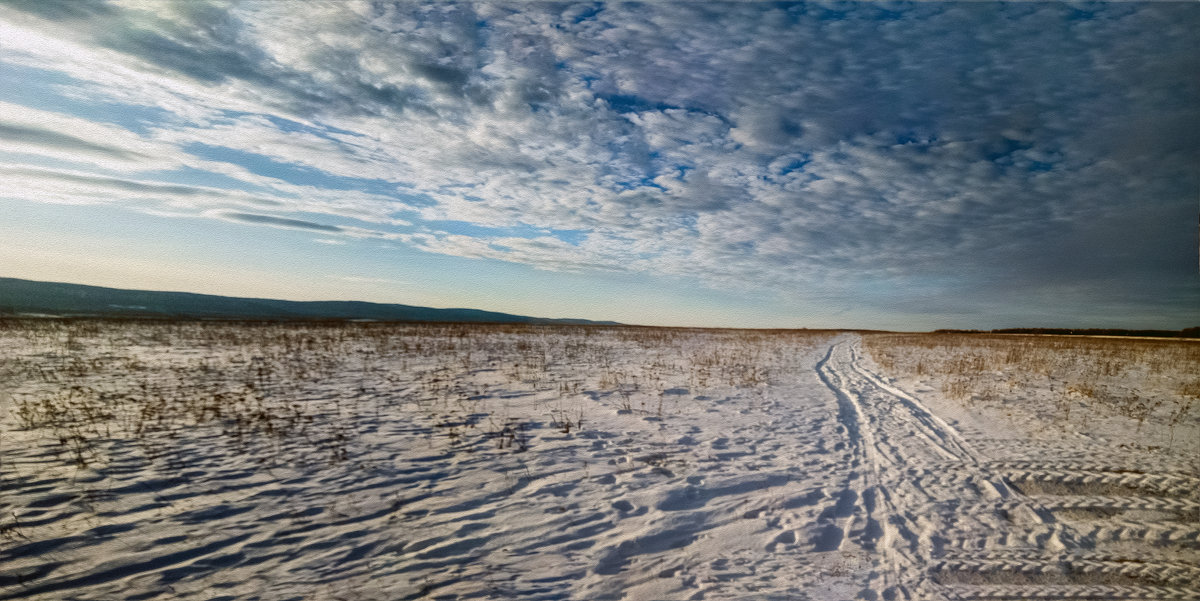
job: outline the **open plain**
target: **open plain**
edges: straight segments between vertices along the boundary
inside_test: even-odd
[[[1052,337],[568,326],[219,323],[29,319],[0,321],[0,599],[1199,599],[1200,587],[1200,342]]]

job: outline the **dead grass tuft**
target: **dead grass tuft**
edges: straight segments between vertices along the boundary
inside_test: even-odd
[[[1200,343],[1193,341],[1127,338],[933,333],[929,334],[871,334],[864,336],[864,346],[880,368],[897,377],[916,377],[938,386],[947,397],[963,401],[968,406],[982,406],[1012,411],[1011,399],[1041,394],[1034,418],[1050,426],[1087,428],[1085,420],[1098,416],[1120,416],[1134,421],[1138,431],[1149,422],[1168,428],[1173,442],[1176,427],[1200,427],[1200,380],[1192,374],[1200,363]]]

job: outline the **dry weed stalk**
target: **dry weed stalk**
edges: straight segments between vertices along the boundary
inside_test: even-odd
[[[934,381],[948,397],[966,401],[968,407],[978,403],[1003,407],[1010,395],[1043,389],[1053,391],[1050,406],[1054,411],[1043,416],[1062,427],[1070,423],[1073,408],[1083,406],[1095,412],[1136,420],[1138,432],[1148,420],[1168,426],[1173,441],[1174,429],[1183,423],[1200,424],[1200,412],[1193,410],[1200,395],[1200,381],[1190,374],[1200,362],[1200,341],[1124,338],[936,333],[930,334],[875,334],[864,337],[864,346],[879,366],[895,376],[907,374]],[[1144,389],[1130,390],[1129,382],[1139,382]]]
[[[389,422],[402,422],[459,452],[523,451],[534,446],[549,401],[549,426],[568,436],[580,432],[592,411],[619,411],[667,419],[671,412],[690,411],[698,399],[727,397],[749,388],[762,400],[774,373],[792,370],[800,351],[826,338],[828,333],[500,324],[262,323],[258,322],[148,322],[105,320],[0,320],[0,343],[19,350],[0,365],[0,375],[11,383],[11,420],[7,426],[34,432],[78,467],[104,468],[114,442],[134,441],[148,460],[184,464],[192,453],[248,455],[270,465],[352,461],[367,454],[369,440],[361,435]],[[528,398],[544,409],[508,417],[498,406],[507,398]],[[212,448],[195,449],[201,438]]]

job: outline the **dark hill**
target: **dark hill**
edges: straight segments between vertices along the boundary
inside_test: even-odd
[[[387,304],[353,301],[295,301],[234,297],[178,292],[129,290],[73,284],[34,281],[11,278],[0,278],[0,315],[45,314],[60,316],[289,320],[364,320],[389,321],[562,324],[616,324],[578,319],[548,319],[471,309],[443,309],[395,304]]]

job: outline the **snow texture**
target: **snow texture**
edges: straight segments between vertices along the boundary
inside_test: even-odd
[[[913,370],[881,368],[873,358],[898,347],[883,336],[850,333],[546,326],[189,324],[33,320],[4,322],[0,336],[0,599],[1195,599],[1200,598],[1200,478],[1196,416],[1128,418],[1095,410],[1093,433],[1068,427],[1092,410],[1084,403],[1057,429],[1030,419],[1045,407],[1046,391],[1018,389],[998,404],[968,406]],[[1170,364],[1129,385],[1172,406],[1187,402],[1189,365]],[[924,351],[926,361],[956,357],[953,346]],[[1183,347],[1163,342],[1161,357]]]

